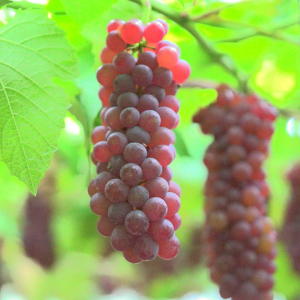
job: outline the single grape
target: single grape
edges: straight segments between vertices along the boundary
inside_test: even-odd
[[[126,184],[130,186],[134,186],[140,184],[142,180],[143,176],[142,170],[140,166],[136,164],[132,163],[127,163],[121,168],[120,173],[120,177],[124,182]]]
[[[160,177],[158,177],[154,179],[146,182],[144,186],[148,190],[150,198],[154,197],[158,197],[164,199],[167,194],[169,187],[169,186],[166,180]]]
[[[159,161],[163,168],[164,167],[168,166],[173,160],[174,158],[174,154],[170,147],[169,146],[163,145],[158,145],[156,146],[155,146],[148,151],[148,157],[154,158]]]
[[[125,50],[127,46],[126,41],[125,43],[119,35],[119,34],[117,30],[112,30],[108,35],[106,39],[106,44],[109,49],[114,52],[120,52]]]
[[[128,262],[136,264],[141,262],[142,261],[134,251],[134,249],[132,248],[129,249],[124,251],[123,254],[124,257]]]
[[[169,217],[175,215],[179,210],[181,205],[180,200],[180,199],[177,194],[170,192],[168,192],[164,198],[163,198],[166,203],[168,207],[168,211],[167,212],[166,217]]]
[[[166,216],[168,208],[164,200],[158,197],[152,197],[146,202],[142,209],[143,211],[146,215],[149,221],[151,222],[156,221],[158,221],[162,219]],[[151,228],[151,224],[153,223],[149,223]]]
[[[159,103],[165,96],[165,89],[160,86],[153,84],[149,84],[151,85],[146,86],[143,91],[143,94],[149,94],[155,97]],[[166,82],[166,80],[163,81]],[[150,109],[149,107],[148,109]]]
[[[161,123],[161,119],[159,114],[153,110],[146,110],[141,113],[139,122],[139,126],[144,129],[150,132],[154,131],[158,129]]]
[[[148,230],[149,226],[149,221],[145,213],[140,210],[134,210],[127,214],[126,218],[125,219],[125,227],[128,232],[134,235],[142,235]]]
[[[165,91],[165,95],[173,95],[173,96],[177,94],[178,86],[178,84],[173,80],[170,85],[169,85],[165,87],[164,86]],[[165,105],[163,106],[167,106],[169,105]]]
[[[180,248],[180,244],[178,239],[174,234],[173,237],[170,239],[165,241],[159,242],[159,250],[158,255],[159,257],[164,259],[167,260],[171,259],[177,256],[178,253]]]
[[[91,198],[90,203],[90,207],[93,212],[94,213],[101,216],[106,215],[107,215],[109,206],[111,205],[111,202],[106,198],[104,194],[100,193],[95,193]]]
[[[115,56],[113,60],[113,64],[118,73],[123,74],[130,74],[133,69],[135,66],[135,59],[130,53],[126,52],[120,52]]]
[[[179,60],[175,66],[171,69],[173,77],[173,80],[177,82],[179,84],[181,84],[187,80],[190,75],[191,71],[190,65],[185,60],[179,59]]]
[[[104,126],[98,126],[94,128],[91,135],[91,139],[93,143],[94,144],[95,144],[101,141],[105,141],[105,136],[108,130],[108,128]]]
[[[181,218],[179,214],[177,212],[175,215],[168,217],[164,217],[171,222],[174,228],[174,231],[178,230],[180,228],[181,224]]]
[[[118,132],[117,132],[110,135],[107,140],[107,144],[110,150],[115,154],[122,154],[125,148],[128,143],[128,140],[125,134]]]
[[[123,156],[121,155],[114,155],[110,160],[108,163],[107,168],[114,176],[119,177],[120,175],[120,171],[124,164],[125,165],[127,163]]]
[[[124,41],[129,44],[134,44],[138,43],[142,40],[144,32],[144,27],[141,21],[136,19],[132,19],[124,24],[123,25],[120,30],[121,36]]]
[[[172,141],[172,131],[169,129],[164,127],[160,127],[155,131],[150,133],[150,140],[149,147],[151,147],[151,148],[158,145],[170,145]]]
[[[153,96],[149,94],[145,94],[141,96],[138,102],[137,108],[139,111],[141,113],[147,110],[151,110],[155,111],[157,110],[159,105],[157,99]]]
[[[166,35],[169,29],[167,22],[163,19],[157,19],[154,21],[156,21],[162,24],[164,28],[165,32]]]
[[[127,203],[128,202],[112,203],[109,201],[111,203],[108,209],[107,213],[109,218],[111,222],[115,223],[117,225],[123,225],[125,220],[125,218],[130,211],[132,211],[132,206]]]
[[[171,108],[167,107],[160,107],[157,109],[157,113],[160,115],[161,121],[161,126],[164,127],[171,129],[175,126],[177,118],[176,119],[176,114]]]
[[[142,128],[138,126],[134,126],[136,127],[129,128],[126,133],[127,139],[128,137],[129,142],[135,142],[140,143],[144,145],[148,145],[150,141],[150,136],[148,132]]]
[[[117,53],[118,52],[111,51],[108,47],[104,47],[101,52],[100,57],[101,62],[104,64],[110,64],[112,63],[114,58]]]
[[[101,217],[98,222],[97,225],[98,232],[102,235],[107,237],[111,236],[112,233],[116,225],[109,220],[108,216],[105,215]]]
[[[130,128],[134,127],[135,126],[139,123],[140,118],[140,114],[138,110],[137,109],[132,107],[124,108],[120,115],[120,120],[123,126],[123,127]]]
[[[93,179],[90,183],[88,187],[88,193],[91,198],[94,194],[95,194],[99,192],[96,185],[96,179]]]
[[[99,90],[98,95],[102,103],[102,106],[109,106],[109,101],[111,93],[112,95],[113,90],[114,89],[102,86]]]
[[[109,106],[112,107],[118,106],[117,101],[117,100],[119,96],[119,94],[115,92],[113,92],[110,94],[109,101]]]
[[[167,40],[162,40],[164,41],[161,41],[157,43],[155,52],[158,53],[158,51],[162,48],[166,46],[170,46],[174,48],[175,48],[179,55],[181,54],[181,53],[180,49],[178,45],[172,42]]]
[[[172,180],[173,174],[172,169],[168,166],[166,167],[164,167],[160,176],[161,177],[165,179],[168,183]]]
[[[172,95],[168,95],[159,103],[160,107],[167,107],[171,109],[176,113],[179,111],[180,105],[179,100],[174,96]]]
[[[159,243],[171,239],[174,234],[174,228],[172,224],[169,220],[165,219],[161,219],[161,220],[155,222],[151,222],[149,226],[149,228],[147,232],[153,239]]]
[[[134,248],[135,253],[136,253],[141,260],[145,260],[149,261],[154,259],[157,255],[159,251],[159,248],[158,243],[153,240],[148,234],[143,234],[145,235],[140,236],[137,241]]]
[[[153,84],[158,85],[156,86],[164,87],[170,85],[173,79],[173,77],[172,72],[168,69],[164,67],[157,67],[157,68],[153,70]]]
[[[147,180],[152,180],[160,176],[162,172],[162,167],[158,161],[156,159],[152,158],[146,158],[141,165],[141,166],[143,173],[143,178]]]
[[[120,120],[120,115],[122,111],[119,107],[110,107],[105,114],[105,121],[107,125],[113,129],[120,129],[124,127]]]
[[[116,76],[113,81],[113,87],[116,92],[120,94],[122,93],[129,92],[133,92],[133,94],[136,90],[136,87],[134,82],[131,76],[127,74],[120,74]]]
[[[139,101],[138,96],[134,93],[130,92],[126,92],[121,94],[120,94],[117,100],[117,105],[122,109],[129,107],[136,107]]]
[[[113,87],[113,83],[115,79],[118,75],[118,73],[117,71],[112,64],[105,64],[98,68],[97,72],[96,77],[98,81],[102,86],[110,88]]]
[[[100,173],[108,170],[108,163],[98,162],[97,167],[97,174],[101,174]]]
[[[152,52],[141,52],[143,53],[139,54],[138,59],[136,64],[139,65],[144,65],[148,66],[151,70],[153,70],[158,67],[158,63],[157,61],[156,54]]]
[[[96,159],[101,162],[108,162],[113,155],[113,154],[109,148],[107,142],[105,141],[100,141],[94,145],[93,154]]]
[[[151,43],[156,43],[162,40],[166,32],[164,27],[161,23],[157,21],[154,21],[149,23],[145,26],[144,33],[144,37],[146,40],[147,41]]]
[[[113,20],[111,20],[108,24],[107,28],[107,32],[109,33],[114,30],[116,30],[125,23],[123,20],[115,19]]]
[[[119,226],[115,227],[111,234],[110,240],[113,248],[118,251],[125,251],[133,247],[135,243],[135,237],[126,230],[124,226]]]
[[[139,185],[131,188],[128,197],[128,202],[134,207],[138,209],[141,209],[147,201],[149,198],[149,193],[147,189],[143,186]]]
[[[130,189],[121,179],[110,179],[105,186],[105,195],[110,201],[115,202],[125,202],[127,199]]]
[[[164,67],[170,69],[174,67],[178,63],[179,59],[179,55],[177,51],[174,47],[170,46],[164,46],[166,47],[162,47],[157,53],[157,59],[159,66]]]
[[[143,163],[147,156],[147,151],[145,147],[142,144],[138,143],[130,143],[125,147],[123,155],[126,161],[130,163],[134,163],[140,165]]]
[[[108,171],[104,171],[99,174],[98,175],[96,178],[96,186],[99,192],[104,192],[106,183],[112,179],[113,179],[116,177]]]
[[[152,82],[153,76],[152,70],[147,66],[145,65],[139,64],[141,65],[138,65],[133,68],[131,76],[136,85],[143,87],[147,86]]]

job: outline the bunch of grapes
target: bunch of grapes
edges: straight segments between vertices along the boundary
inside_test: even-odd
[[[23,244],[26,255],[31,258],[37,262],[43,267],[47,269],[51,268],[55,262],[54,243],[52,234],[51,229],[52,209],[51,209],[48,196],[51,192],[47,195],[39,189],[38,193],[36,197],[30,194],[27,200],[25,209],[25,213],[26,221],[23,231]]]
[[[282,235],[283,240],[292,259],[294,270],[300,275],[300,242],[299,238],[300,234],[300,162],[292,168],[288,174],[288,178],[290,182],[292,191],[290,201],[287,208],[286,213],[285,220],[283,228]]]
[[[260,99],[255,95],[248,95],[240,94],[226,86],[223,85],[217,88],[218,95],[216,102],[198,112],[194,117],[194,122],[200,123],[203,133],[213,135],[214,141],[207,149],[204,159],[204,163],[209,172],[205,187],[206,202],[205,207],[206,216],[205,231],[206,252],[212,280],[219,285],[220,294],[224,299],[241,300],[267,300],[274,299],[271,290],[274,283],[273,275],[275,268],[274,259],[276,255],[275,243],[277,238],[271,221],[266,215],[266,198],[270,192],[262,165],[269,153],[269,143],[274,130],[273,123],[277,115],[276,109]]]
[[[90,206],[93,212],[100,216],[97,228],[100,234],[109,237],[113,248],[122,252],[126,260],[132,263],[138,263],[144,260],[151,260],[158,256],[164,259],[173,259],[179,251],[179,242],[174,233],[182,224],[179,214],[181,190],[177,183],[172,181],[172,171],[169,166],[177,154],[174,146],[175,136],[172,130],[179,124],[179,101],[175,96],[179,85],[187,79],[190,73],[190,65],[180,58],[180,48],[170,41],[161,41],[168,30],[168,24],[163,20],[159,19],[144,25],[138,18],[128,21],[114,20],[108,23],[106,45],[100,55],[103,65],[97,70],[97,79],[101,86],[99,93],[103,108],[100,115],[102,125],[94,128],[91,139],[94,144],[92,158],[97,167],[98,177],[90,182],[89,191],[91,198]]]

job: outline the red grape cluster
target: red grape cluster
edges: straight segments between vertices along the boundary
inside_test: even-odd
[[[300,162],[292,168],[288,174],[288,178],[290,182],[292,191],[290,201],[287,208],[286,213],[285,220],[283,228],[282,235],[283,240],[292,259],[293,265],[296,272],[300,274],[300,241],[299,237],[300,235]]]
[[[100,116],[102,125],[94,128],[91,139],[94,145],[92,158],[97,167],[98,177],[90,182],[89,191],[91,198],[90,206],[93,212],[101,217],[97,226],[100,234],[109,237],[113,248],[122,252],[126,260],[132,263],[138,263],[144,260],[151,260],[158,256],[164,259],[173,259],[179,251],[179,242],[174,233],[181,225],[179,213],[181,189],[172,179],[172,171],[168,165],[174,160],[176,153],[174,146],[175,136],[171,130],[179,124],[179,101],[175,96],[178,86],[186,80],[190,73],[190,66],[186,61],[179,59],[180,53],[179,47],[170,41],[161,41],[168,30],[168,24],[163,20],[156,20],[144,26],[140,20],[134,19],[129,21],[113,20],[108,24],[106,46],[101,53],[102,66],[97,70],[97,80],[102,86],[98,94],[103,106]]]
[[[198,112],[194,117],[194,122],[200,123],[203,133],[213,135],[214,140],[207,150],[204,159],[204,163],[209,172],[205,187],[206,202],[205,207],[206,216],[205,231],[205,239],[209,266],[212,280],[219,285],[220,294],[224,299],[241,300],[267,300],[274,299],[271,290],[274,283],[273,275],[275,268],[274,259],[276,255],[276,234],[271,221],[266,215],[266,200],[269,190],[262,165],[269,153],[269,143],[274,130],[273,123],[277,115],[276,109],[254,95],[247,96],[239,93],[224,85],[217,88],[218,95],[216,102]]]

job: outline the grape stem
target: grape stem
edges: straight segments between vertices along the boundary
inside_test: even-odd
[[[209,54],[213,62],[216,62],[220,65],[237,80],[240,89],[245,92],[247,89],[247,84],[248,78],[245,73],[238,70],[234,65],[234,63],[230,57],[224,54],[218,52],[209,41],[208,41],[197,31],[193,22],[185,12],[181,14],[177,12],[171,8],[155,0],[152,0],[152,9],[157,12],[162,14],[171,20],[178,24],[183,28],[187,30],[196,40],[201,47]],[[128,0],[141,5],[141,0]]]
[[[223,10],[233,6],[235,6],[243,4],[249,3],[253,0],[250,0],[246,1],[235,3],[230,4],[214,9],[199,15],[192,18],[190,19],[194,22],[200,22],[204,19],[206,19],[212,16],[219,15],[219,13],[223,11]]]

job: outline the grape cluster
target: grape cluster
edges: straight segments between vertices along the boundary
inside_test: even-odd
[[[219,285],[220,294],[224,299],[241,300],[267,300],[274,299],[271,290],[274,283],[273,275],[275,268],[274,259],[276,255],[276,234],[271,221],[266,215],[266,200],[269,190],[262,165],[269,153],[269,143],[274,130],[273,123],[277,115],[276,109],[260,99],[255,95],[248,95],[240,94],[223,84],[216,89],[218,94],[216,102],[198,112],[194,117],[193,121],[200,124],[203,133],[213,135],[214,140],[205,153],[204,163],[208,170],[208,175],[205,186],[205,195],[206,199],[205,208],[206,215],[205,234],[206,251],[212,280]]]
[[[285,220],[282,233],[282,238],[292,259],[294,270],[300,275],[300,242],[299,238],[300,234],[300,162],[292,168],[288,174],[288,179],[291,185],[291,198],[287,208],[286,213]]]
[[[179,185],[171,180],[173,175],[169,165],[174,160],[176,153],[174,146],[175,136],[172,130],[179,124],[179,101],[175,96],[179,85],[187,79],[190,73],[190,65],[185,61],[180,59],[180,48],[170,41],[161,41],[168,30],[168,24],[163,20],[159,19],[144,25],[140,20],[134,19],[129,21],[114,20],[108,23],[106,45],[100,55],[103,65],[97,70],[97,79],[101,86],[99,95],[103,108],[100,115],[102,125],[94,128],[91,138],[94,145],[92,160],[97,166],[98,177],[90,183],[89,189],[91,210],[100,217],[97,227],[101,235],[109,237],[113,248],[122,252],[126,260],[132,263],[138,263],[144,260],[151,260],[158,256],[164,259],[173,259],[179,251],[179,242],[174,233],[181,225],[181,219],[179,215],[181,191]]]

